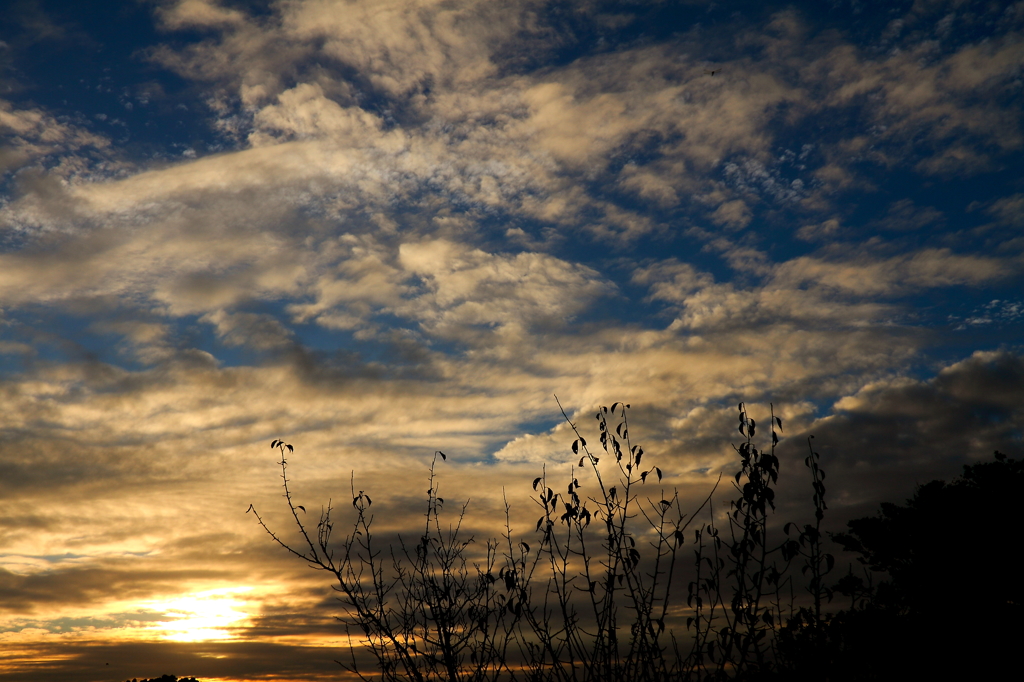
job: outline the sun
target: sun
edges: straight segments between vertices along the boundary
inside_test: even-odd
[[[145,607],[163,614],[167,619],[153,623],[147,629],[163,640],[182,642],[199,642],[231,639],[235,637],[230,628],[248,619],[250,615],[244,609],[247,603],[237,598],[239,594],[251,591],[252,587],[231,587],[195,592],[168,600],[146,602]]]

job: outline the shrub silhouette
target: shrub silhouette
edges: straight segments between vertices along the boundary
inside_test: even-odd
[[[348,534],[340,542],[332,539],[338,511],[329,504],[322,509],[315,531],[305,525],[289,489],[286,457],[294,448],[276,439],[286,499],[301,540],[297,546],[284,541],[249,507],[274,541],[315,568],[330,573],[346,613],[340,618],[355,639],[344,666],[362,679],[369,660],[382,680],[469,682],[511,679],[569,682],[683,680],[886,680],[955,673],[972,678],[1019,640],[1021,617],[1018,498],[1024,478],[1023,464],[997,454],[997,461],[965,468],[964,476],[948,485],[938,481],[922,486],[905,506],[884,503],[879,516],[850,521],[848,532],[832,536],[843,548],[860,554],[867,579],[849,573],[830,585],[826,581],[835,564],[820,527],[826,510],[824,476],[810,439],[805,465],[810,474],[815,523],[783,525],[784,537],[773,541],[770,520],[780,464],[774,452],[783,421],[770,413],[770,443],[765,450],[755,446],[756,424],[739,405],[739,468],[732,481],[736,495],[723,518],[713,512],[713,488],[698,509],[684,513],[678,493],[647,495],[663,474],[630,439],[626,405],[617,403],[596,413],[600,449],[594,450],[564,412],[575,436],[570,448],[578,459],[566,480],[557,485],[545,470],[533,482],[533,500],[541,511],[533,538],[512,537],[508,501],[502,537],[479,543],[461,531],[467,508],[462,506],[451,523],[441,524],[444,499],[438,496],[436,468],[447,456],[437,451],[430,466],[424,525],[417,540],[383,543],[374,535],[371,497],[351,484],[353,516]],[[834,615],[825,611],[836,594],[845,595],[851,607]]]

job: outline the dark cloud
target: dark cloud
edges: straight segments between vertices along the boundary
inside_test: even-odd
[[[335,662],[338,653],[333,649],[298,645],[248,642],[175,643],[171,642],[136,642],[116,643],[87,641],[45,643],[7,648],[4,658],[5,668],[0,674],[0,679],[15,682],[48,682],[57,678],[71,682],[94,682],[99,679],[114,680],[157,678],[166,673],[180,677],[193,676],[201,680],[214,677],[244,679],[299,679],[313,681],[337,679],[341,667]]]
[[[803,440],[806,435],[814,434],[813,448],[821,453],[821,465],[828,473],[829,496],[833,519],[840,527],[848,517],[873,513],[881,501],[899,502],[910,497],[916,486],[937,479],[949,481],[961,473],[961,466],[991,459],[995,449],[1018,458],[1024,455],[1024,356],[1010,351],[981,352],[946,368],[931,380],[889,379],[870,384],[854,395],[840,400],[834,407],[835,414],[819,421],[785,447],[790,471],[802,472],[801,460],[806,456]],[[800,484],[789,479],[793,490],[799,495]]]
[[[133,565],[103,568],[81,567],[58,568],[30,575],[19,575],[0,569],[0,594],[4,598],[0,609],[21,615],[38,617],[57,606],[92,606],[116,600],[149,599],[156,595],[173,593],[183,584],[200,581],[222,579],[228,576],[223,571],[199,567],[159,568],[163,561],[148,562],[157,566],[148,566],[140,572],[144,562],[136,560]]]

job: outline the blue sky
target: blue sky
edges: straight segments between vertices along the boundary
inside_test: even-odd
[[[1024,284],[1024,3],[959,1],[766,3],[341,0],[64,2],[23,0],[0,9],[0,423],[4,444],[0,492],[0,637],[6,644],[0,679],[102,679],[163,675],[138,666],[172,651],[203,679],[317,679],[334,669],[295,669],[296,652],[336,642],[322,583],[269,546],[244,509],[279,504],[271,438],[295,443],[294,473],[303,499],[315,502],[347,489],[350,472],[394,502],[393,527],[400,529],[435,448],[453,455],[446,483],[477,498],[482,529],[493,519],[502,485],[528,484],[541,463],[568,462],[571,441],[552,394],[575,416],[619,400],[631,403],[636,432],[684,496],[701,497],[718,471],[733,471],[734,405],[742,399],[757,415],[773,403],[788,425],[780,453],[797,471],[806,434],[814,434],[829,476],[833,525],[910,495],[917,483],[956,476],[962,464],[1022,451]],[[802,514],[808,502],[794,483],[785,513]],[[221,615],[200,628],[200,601]],[[258,647],[262,669],[245,667]]]

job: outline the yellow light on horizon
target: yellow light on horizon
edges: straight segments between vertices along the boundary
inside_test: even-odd
[[[198,642],[233,639],[235,635],[228,628],[250,618],[250,614],[243,610],[246,604],[234,595],[251,591],[251,586],[214,589],[197,592],[167,600],[145,603],[145,608],[164,614],[169,619],[156,622],[146,628],[164,640],[180,642]]]

